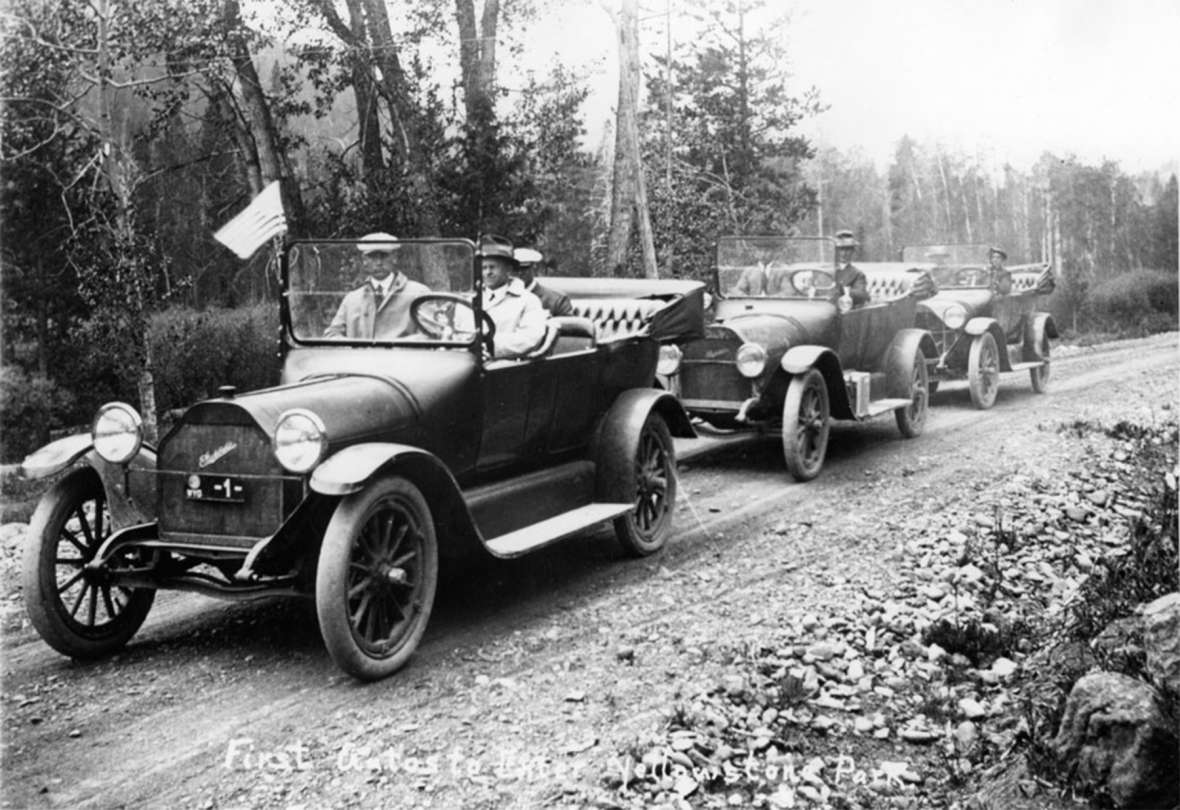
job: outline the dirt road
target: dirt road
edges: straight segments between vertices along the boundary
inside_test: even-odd
[[[580,537],[522,560],[486,565],[445,580],[423,644],[408,669],[383,682],[361,686],[338,673],[322,648],[311,603],[280,599],[231,605],[183,594],[162,594],[142,631],[121,655],[99,664],[75,665],[45,647],[26,625],[4,638],[3,802],[9,807],[410,807],[576,806],[617,766],[617,753],[653,734],[666,707],[699,682],[717,678],[725,663],[711,651],[758,638],[800,612],[819,614],[862,590],[889,586],[898,546],[932,514],[947,510],[972,511],[998,483],[1017,473],[1051,474],[1079,459],[1074,439],[1057,428],[1076,420],[1155,419],[1178,403],[1180,357],[1175,333],[1058,354],[1048,395],[1033,394],[1026,375],[1005,375],[994,410],[974,411],[963,383],[939,390],[923,437],[904,441],[890,419],[835,428],[824,473],[805,486],[789,482],[776,436],[738,443],[706,439],[680,444],[682,474],[677,536],[660,555],[638,562],[622,557],[608,530]]]

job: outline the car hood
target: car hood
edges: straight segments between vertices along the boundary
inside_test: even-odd
[[[718,309],[719,320],[709,330],[714,337],[718,326],[733,333],[743,342],[755,342],[771,350],[775,348],[808,343],[822,342],[825,336],[836,327],[836,307],[827,301],[772,301],[769,306],[760,306],[758,311]]]
[[[994,294],[990,289],[980,288],[964,288],[962,289],[947,289],[941,290],[935,295],[918,303],[919,308],[930,312],[940,317],[947,307],[957,304],[965,308],[969,317],[986,310],[990,306]]]
[[[290,382],[273,387],[195,403],[184,415],[183,422],[189,424],[241,423],[244,414],[268,435],[272,435],[280,416],[294,407],[313,411],[324,423],[331,445],[397,437],[422,421],[426,415],[441,412],[477,375],[477,364],[471,353],[459,351],[366,349],[317,349],[294,350],[288,356],[282,377]]]

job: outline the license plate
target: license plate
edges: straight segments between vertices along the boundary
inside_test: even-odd
[[[188,476],[185,491],[187,500],[207,501],[233,503],[244,503],[246,499],[246,489],[243,481],[233,477],[210,475],[194,475]]]

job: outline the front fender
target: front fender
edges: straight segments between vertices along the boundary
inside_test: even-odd
[[[812,368],[817,368],[823,375],[828,392],[830,413],[833,418],[844,419],[855,418],[839,358],[833,350],[827,347],[815,345],[793,346],[785,352],[780,362],[781,369],[789,375],[793,376],[805,373]]]
[[[1007,349],[1007,338],[1001,326],[995,318],[983,317],[976,317],[968,321],[963,331],[973,338],[977,337],[987,332],[991,333],[997,346],[1001,371],[1011,371],[1012,367]]]
[[[360,491],[369,480],[386,467],[407,459],[424,457],[445,470],[445,466],[435,457],[420,448],[402,444],[373,442],[356,444],[346,447],[328,458],[317,467],[311,475],[310,488],[320,494],[331,496],[344,496]]]
[[[29,480],[35,480],[51,476],[69,467],[90,450],[92,446],[92,438],[89,433],[66,436],[43,446],[26,457],[21,463],[19,468],[21,476]]]
[[[669,392],[651,388],[625,390],[619,395],[598,426],[592,443],[591,456],[595,463],[596,475],[596,498],[603,501],[633,501],[634,493],[620,491],[621,485],[632,478],[629,468],[634,462],[642,429],[649,415],[654,412],[663,417],[673,437],[694,438],[696,433],[678,400]]]
[[[103,485],[113,528],[117,529],[153,521],[156,515],[156,490],[154,472],[157,466],[156,450],[150,445],[142,445],[136,456],[123,465],[111,464],[100,457],[93,449],[92,440],[90,434],[73,434],[50,443],[26,457],[20,466],[20,474],[28,480],[43,479],[57,474],[84,460],[98,475]]]

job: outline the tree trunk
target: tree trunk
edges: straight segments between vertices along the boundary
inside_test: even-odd
[[[619,86],[613,178],[613,188],[608,246],[607,264],[613,274],[619,275],[625,266],[634,215],[638,217],[645,278],[654,278],[658,276],[639,146],[637,109],[640,74],[637,5],[636,0],[622,0],[620,12],[616,19],[619,39]]]
[[[227,34],[227,42],[240,89],[241,99],[257,156],[260,173],[261,187],[251,189],[252,195],[257,195],[267,183],[277,180],[281,182],[284,200],[294,220],[300,223],[304,218],[304,209],[300,191],[293,179],[284,176],[282,155],[279,146],[279,137],[247,43],[243,34],[238,0],[225,0],[223,11]]]

